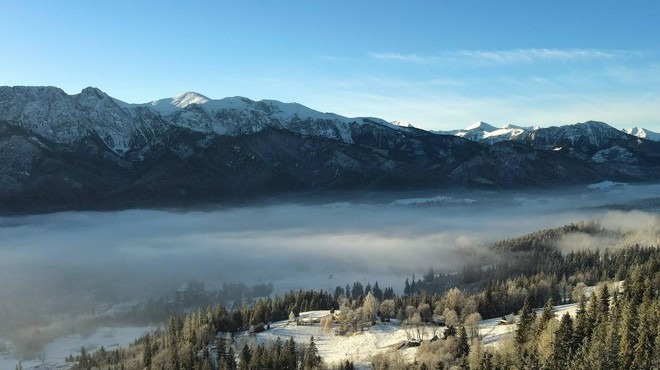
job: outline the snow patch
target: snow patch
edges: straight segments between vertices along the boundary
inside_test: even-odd
[[[608,162],[623,163],[636,163],[637,160],[633,154],[624,148],[617,146],[613,146],[613,147],[599,151],[591,157],[591,161],[595,163],[604,163]]]
[[[626,183],[619,182],[615,182],[608,180],[605,181],[593,184],[587,186],[587,188],[592,189],[601,189],[599,190],[607,189],[615,187],[620,187],[629,185]]]

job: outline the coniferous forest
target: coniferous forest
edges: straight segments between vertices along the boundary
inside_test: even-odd
[[[334,323],[340,326],[334,335],[349,335],[381,321],[397,320],[412,332],[431,325],[437,316],[443,317],[444,324],[432,340],[421,341],[414,361],[405,361],[395,355],[382,354],[374,355],[370,365],[375,369],[638,369],[656,369],[660,367],[660,247],[633,245],[615,249],[588,249],[563,253],[553,246],[552,241],[576,230],[593,234],[610,233],[593,223],[584,223],[557,229],[541,231],[518,238],[499,242],[489,247],[489,252],[497,252],[499,257],[495,262],[465,267],[459,274],[435,273],[432,268],[420,279],[405,280],[404,295],[397,295],[391,287],[363,286],[359,282],[336,289],[333,293],[322,291],[292,291],[280,296],[265,298],[228,309],[222,303],[183,314],[169,313],[163,328],[144,335],[128,348],[109,351],[102,349],[90,354],[83,348],[68,358],[74,369],[232,370],[237,369],[353,369],[356,365],[349,360],[339,363],[327,363],[319,356],[314,337],[301,344],[290,338],[281,338],[274,342],[246,344],[237,348],[233,343],[235,334],[244,331],[255,333],[269,330],[271,322],[296,319],[300,312],[315,310],[332,310]],[[486,346],[475,327],[482,318],[501,317],[516,313],[515,333],[494,346]],[[553,305],[579,303],[575,315],[554,315]],[[533,307],[543,307],[538,313]]]

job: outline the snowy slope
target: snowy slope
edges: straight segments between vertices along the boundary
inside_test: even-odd
[[[61,89],[54,87],[5,87],[0,87],[0,119],[14,122],[23,127],[48,139],[62,143],[70,143],[87,135],[87,131],[90,126],[90,122],[74,100]]]
[[[215,100],[194,92],[187,92],[173,97],[142,104],[130,104],[110,97],[97,88],[89,87],[74,95],[68,95],[58,87],[0,87],[0,119],[18,124],[36,134],[58,143],[70,144],[96,133],[110,149],[121,156],[132,150],[138,153],[138,159],[170,128],[181,128],[208,135],[236,135],[259,132],[267,128],[283,129],[304,135],[324,137],[349,143],[353,143],[353,131],[364,125],[375,125],[381,128],[399,130],[407,129],[380,119],[365,117],[349,118],[330,113],[319,112],[297,103],[284,103],[273,100],[253,101],[243,97],[232,97]]]
[[[433,131],[438,134],[451,135],[459,136],[469,140],[490,144],[507,140],[520,140],[526,137],[529,133],[535,129],[534,127],[524,127],[512,125],[506,125],[500,128],[494,126],[485,122],[479,121],[463,129],[446,131]]]
[[[628,135],[602,122],[596,121],[587,121],[587,122],[555,127],[541,128],[536,130],[530,134],[529,140],[534,142],[536,145],[555,146],[559,146],[569,144],[573,146],[584,145],[588,145],[596,147],[604,147],[609,145],[612,141],[619,140],[629,140]]]
[[[634,127],[630,129],[623,129],[623,132],[641,138],[654,141],[660,141],[660,133],[657,133],[644,128],[638,127]]]
[[[259,343],[265,343],[274,342],[279,338],[284,341],[292,337],[298,343],[308,344],[311,337],[313,336],[320,355],[326,364],[336,364],[345,360],[353,361],[358,368],[368,368],[374,355],[381,353],[393,354],[397,352],[411,362],[416,358],[417,348],[410,348],[404,345],[409,338],[410,333],[415,333],[410,330],[406,334],[406,328],[397,320],[387,323],[378,322],[373,326],[364,328],[364,331],[344,336],[334,334],[339,325],[334,323],[329,330],[323,330],[322,325],[316,324],[305,326],[298,326],[295,322],[281,321],[272,324],[270,330],[257,334],[255,339]],[[486,347],[496,347],[506,340],[512,339],[516,328],[516,324],[502,324],[499,317],[480,321],[478,325],[479,335]],[[440,337],[445,330],[444,326],[439,327],[427,323],[421,330],[423,340],[428,341],[433,337],[434,330]],[[568,313],[574,318],[578,304],[573,303],[554,307],[555,318],[560,319],[563,314]],[[237,351],[254,338],[246,334],[238,337],[234,345]],[[301,313],[301,316],[309,315],[317,317],[328,315],[330,311],[313,311]],[[534,310],[540,312],[544,309],[540,307]]]
[[[564,147],[579,147],[591,154],[597,149],[605,149],[611,147],[614,142],[630,140],[629,131],[635,136],[649,138],[654,141],[658,134],[642,129],[635,129],[620,131],[602,122],[590,121],[569,125],[541,128],[537,126],[526,127],[513,125],[508,125],[498,128],[484,122],[479,121],[462,130],[438,131],[433,133],[458,136],[470,140],[488,144],[492,144],[503,141],[520,141],[529,143],[536,147],[540,147],[559,150]]]
[[[358,365],[364,365],[369,364],[373,355],[382,352],[392,352],[397,350],[399,346],[406,341],[406,333],[399,325],[379,323],[372,327],[366,328],[364,332],[344,336],[334,335],[339,324],[334,324],[330,330],[324,331],[320,324],[305,326],[298,326],[294,322],[283,321],[271,324],[271,330],[258,334],[256,339],[261,343],[274,342],[278,337],[284,340],[293,337],[296,342],[307,344],[312,335],[317,346],[320,355],[325,363],[330,364],[337,363],[347,359],[353,361]],[[309,315],[326,316],[330,311],[313,311],[301,313],[301,316]],[[238,348],[243,346],[239,341]]]

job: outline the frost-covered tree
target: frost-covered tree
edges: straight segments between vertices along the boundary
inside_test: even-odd
[[[445,323],[448,326],[456,326],[461,323],[457,314],[454,310],[446,308],[445,309],[442,316],[444,317]]]
[[[479,334],[479,323],[482,319],[481,315],[478,313],[470,313],[465,319],[465,326],[468,332],[470,338],[474,338],[478,336]]]
[[[362,312],[364,322],[374,322],[376,319],[376,315],[378,311],[379,306],[378,301],[373,294],[369,292],[366,297],[364,301]]]
[[[386,320],[391,318],[394,316],[395,304],[393,299],[386,299],[381,302],[380,307],[381,319]]]

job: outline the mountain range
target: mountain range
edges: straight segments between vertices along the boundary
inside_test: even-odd
[[[523,127],[509,124],[498,128],[488,123],[479,121],[471,125],[464,129],[460,129],[447,131],[431,131],[438,134],[453,135],[465,138],[474,141],[490,144],[507,140],[533,141],[532,137],[540,130],[542,132],[546,130],[536,126],[531,126]],[[622,132],[643,139],[655,141],[660,141],[660,134],[644,128],[638,127],[627,129],[623,129]]]
[[[287,193],[345,190],[399,190],[460,187],[507,188],[546,187],[602,181],[648,181],[660,178],[660,145],[647,130],[625,132],[596,121],[547,128],[508,126],[497,128],[482,122],[454,132],[431,132],[370,117],[349,118],[316,111],[299,104],[269,100],[253,101],[242,96],[213,100],[193,92],[142,104],[127,104],[91,86],[72,96],[55,87],[0,87],[0,210],[7,212],[29,212],[71,209],[145,207],[199,204],[210,202],[244,200]]]

